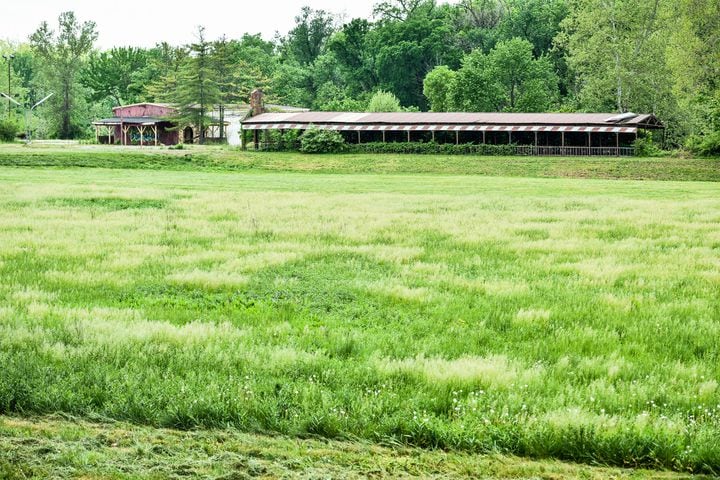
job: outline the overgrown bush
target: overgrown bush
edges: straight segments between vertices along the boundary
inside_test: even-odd
[[[384,91],[377,91],[369,101],[367,112],[398,112],[403,111],[399,100],[393,93]]]
[[[341,134],[335,131],[310,128],[300,137],[300,151],[304,153],[336,153],[344,151],[347,147]]]
[[[12,119],[6,118],[0,122],[0,141],[5,142],[9,142],[13,141],[16,137],[18,130],[18,126]]]
[[[641,157],[657,157],[665,155],[665,152],[658,147],[653,141],[652,137],[641,137],[634,141],[635,155]]]
[[[267,151],[296,151],[300,149],[301,145],[300,143],[301,131],[297,130],[288,130],[284,132],[276,131],[271,131],[267,132],[268,138],[268,142],[264,149]]]
[[[357,153],[426,154],[471,155],[515,155],[516,151],[513,145],[470,144],[440,144],[431,142],[427,143],[405,142],[399,142],[397,143],[370,143],[350,145],[348,148],[350,152]]]
[[[694,155],[701,156],[720,156],[720,131],[716,131],[703,136],[693,135],[688,138],[685,144],[686,148],[691,151]]]

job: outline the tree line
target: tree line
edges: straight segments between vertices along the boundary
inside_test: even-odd
[[[245,101],[253,89],[262,88],[270,102],[319,110],[348,111],[388,110],[443,111],[571,112],[586,111],[655,113],[667,124],[670,146],[687,146],[700,153],[720,155],[720,2],[713,0],[465,0],[450,5],[433,0],[390,0],[377,3],[371,19],[355,18],[345,22],[331,12],[302,7],[290,32],[267,41],[258,34],[247,34],[238,39],[208,39],[200,27],[192,44],[179,46],[162,43],[152,48],[118,47],[101,52],[93,46],[98,34],[94,22],[82,22],[71,12],[62,14],[54,31],[44,21],[27,42],[18,45],[0,44],[0,52],[13,52],[10,92],[23,103],[34,101],[50,91],[55,93],[35,125],[46,137],[75,138],[88,135],[90,119],[108,115],[112,106],[145,101],[177,104],[185,121],[200,124],[207,120],[209,111]],[[0,81],[1,91],[8,91],[7,78]]]

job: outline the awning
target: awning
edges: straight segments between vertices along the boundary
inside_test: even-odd
[[[609,133],[637,133],[638,127],[620,127],[572,126],[518,126],[496,125],[366,125],[309,124],[285,123],[271,123],[263,124],[243,123],[242,127],[246,130],[303,130],[311,128],[340,131],[392,131],[396,132],[417,131],[478,132],[546,132]]]
[[[114,117],[100,120],[93,122],[93,125],[100,126],[117,126],[122,125],[145,126],[151,126],[163,123],[170,123],[171,121],[167,119],[151,117]]]

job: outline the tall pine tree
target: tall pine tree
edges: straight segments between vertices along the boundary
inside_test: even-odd
[[[200,144],[205,144],[205,129],[212,123],[212,119],[209,115],[213,105],[217,104],[220,96],[220,90],[218,84],[217,73],[213,65],[212,52],[212,44],[206,40],[204,27],[198,27],[197,41],[189,46],[189,56],[181,67],[175,99],[176,106],[178,110],[177,120],[180,125],[193,125],[196,130]]]

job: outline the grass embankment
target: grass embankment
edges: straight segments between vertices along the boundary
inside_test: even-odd
[[[584,178],[695,181],[720,181],[720,159],[579,157],[488,157],[441,155],[378,155],[374,154],[310,155],[298,153],[266,153],[216,147],[192,147],[182,150],[126,148],[93,146],[68,148],[56,147],[24,147],[12,145],[0,146],[0,166],[51,167],[91,167],[121,169],[156,169],[179,170],[308,172],[318,173],[411,174],[474,175],[521,177]]]
[[[656,479],[661,480],[700,479],[696,477],[666,472],[634,471],[566,464],[555,461],[535,461],[499,455],[478,456],[464,453],[413,449],[398,447],[389,448],[362,442],[348,442],[251,435],[228,430],[182,432],[107,421],[93,423],[59,416],[27,419],[0,417],[0,478],[6,480],[47,479],[136,479],[211,478],[227,480],[256,478],[311,479],[327,478],[350,479],[388,479],[411,478],[464,479],[492,478],[519,479],[539,478],[559,480]]]
[[[231,426],[247,432],[273,432],[293,436],[317,435],[470,452],[491,452],[621,466],[663,468],[717,474],[720,470],[719,317],[720,187],[714,183],[634,182],[409,175],[238,174],[138,170],[0,168],[0,412],[32,414],[63,412],[83,416],[98,415],[147,425],[186,428]]]

